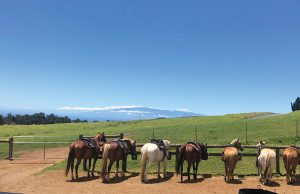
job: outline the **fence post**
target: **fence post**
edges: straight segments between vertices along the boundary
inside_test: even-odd
[[[297,119],[296,124],[296,138],[298,138],[299,137],[298,132],[298,127],[299,121]]]
[[[124,138],[124,134],[122,133],[120,133],[120,139],[123,139]]]
[[[44,161],[45,159],[45,154],[46,142],[46,137],[44,137]]]
[[[83,138],[83,134],[79,134],[79,140],[82,140]]]
[[[280,157],[280,149],[278,148],[276,148],[276,171],[278,174],[282,174],[280,172],[280,159],[279,161]]]
[[[247,122],[246,124],[246,143],[248,144],[247,134],[248,128]]]
[[[175,161],[175,171],[176,173],[176,168],[178,160],[179,154],[179,146],[176,146],[176,150]]]
[[[13,138],[9,138],[9,142],[8,140],[9,145],[9,149],[8,158],[9,160],[13,160]]]
[[[152,138],[155,138],[154,130],[153,128]]]

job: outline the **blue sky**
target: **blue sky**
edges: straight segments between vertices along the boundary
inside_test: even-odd
[[[300,61],[300,1],[277,1],[273,0],[259,1],[150,1],[42,1],[1,1],[0,12],[0,80],[1,84],[0,101],[0,108],[19,108],[30,107],[42,109],[53,109],[66,106],[87,107],[100,107],[138,105],[167,109],[184,108],[194,112],[209,115],[216,115],[230,113],[269,111],[283,113],[290,112],[290,102],[300,95],[299,85]]]

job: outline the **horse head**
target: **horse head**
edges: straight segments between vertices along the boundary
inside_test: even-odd
[[[163,140],[164,146],[165,144],[166,149],[169,149],[170,148],[170,144],[171,144],[169,140]]]
[[[124,139],[122,140],[126,143],[129,150],[131,154],[132,158],[132,160],[136,160],[137,158],[136,145],[136,141],[135,141],[128,139]]]
[[[206,142],[206,144],[200,143],[198,144],[201,150],[201,159],[206,160],[208,159],[207,144]]]
[[[103,131],[102,133],[98,133],[95,137],[96,140],[100,143],[106,143],[107,142],[106,137]]]
[[[260,142],[256,145],[258,153],[260,153],[261,150],[265,147],[266,143],[267,142],[260,140],[262,141],[258,141]]]
[[[235,138],[237,139],[234,139],[231,143],[232,146],[236,147],[236,148],[241,150],[242,152],[244,148],[243,147],[239,139],[240,138]]]

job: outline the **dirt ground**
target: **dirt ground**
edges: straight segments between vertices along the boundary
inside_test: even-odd
[[[237,179],[234,184],[228,184],[224,182],[223,177],[202,178],[200,175],[198,180],[194,181],[185,181],[182,183],[178,182],[180,178],[173,174],[169,173],[169,178],[165,178],[157,179],[154,174],[148,175],[149,183],[147,184],[141,184],[137,173],[133,174],[127,173],[125,177],[114,178],[112,173],[111,176],[111,183],[102,183],[99,177],[92,179],[86,177],[86,173],[79,173],[81,178],[77,181],[70,181],[70,176],[65,178],[63,170],[50,172],[43,175],[37,176],[32,174],[39,172],[46,167],[62,160],[55,159],[48,160],[36,160],[16,161],[0,160],[0,193],[76,193],[93,193],[108,194],[127,193],[129,194],[134,193],[153,194],[158,193],[171,194],[178,193],[176,194],[207,193],[238,193],[239,189],[244,188],[257,188],[258,184],[263,189],[280,193],[300,193],[300,180],[298,180],[294,186],[287,185],[284,177],[274,178],[272,183],[268,186],[266,186],[259,184],[257,177],[250,177]],[[48,156],[59,157],[66,156],[68,149],[55,148],[47,151]],[[29,154],[33,157],[36,153],[40,155],[41,150],[36,151],[24,154],[24,155]]]

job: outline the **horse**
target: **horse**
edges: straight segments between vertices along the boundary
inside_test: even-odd
[[[276,164],[276,154],[274,150],[267,148],[265,148],[265,144],[267,144],[263,141],[260,141],[257,145],[258,156],[257,159],[258,169],[260,180],[263,184],[269,183],[271,178],[272,178],[272,173],[273,169]]]
[[[108,142],[104,144],[102,160],[102,166],[100,176],[102,177],[102,181],[105,182],[110,182],[110,174],[111,168],[114,162],[116,161],[116,168],[115,177],[118,177],[119,169],[119,161],[122,160],[122,167],[121,176],[125,176],[126,166],[127,155],[130,153],[134,161],[137,157],[136,146],[136,142],[132,140],[128,139],[118,139],[120,140],[112,141]],[[109,164],[107,168],[107,166],[108,160],[109,158]]]
[[[69,151],[67,162],[67,165],[65,171],[65,176],[67,176],[70,168],[71,166],[72,180],[74,180],[73,170],[74,166],[74,161],[76,157],[77,162],[75,166],[75,178],[78,179],[78,168],[80,164],[82,159],[90,159],[94,159],[92,171],[92,177],[94,177],[94,172],[95,164],[97,160],[98,156],[97,157],[98,154],[93,151],[86,141],[80,140],[78,140],[71,144]],[[95,147],[95,149],[100,151],[99,145],[101,141],[107,140],[106,139],[104,133],[99,133],[93,138],[91,138],[91,141],[94,141]],[[89,161],[88,176],[90,178],[90,174],[91,160]]]
[[[283,153],[283,160],[286,171],[286,178],[287,184],[292,184],[295,182],[296,178],[296,170],[297,166],[300,161],[300,154],[298,148],[294,146],[289,146],[291,147],[286,148]]]
[[[83,159],[83,170],[85,171],[89,171],[89,169],[88,169],[86,164],[87,162],[87,160],[89,160],[89,166],[91,166],[91,162],[92,158],[89,159]],[[102,148],[103,143],[106,143],[107,139],[106,141],[106,137],[103,132],[103,136],[100,137],[100,148]],[[82,138],[85,140],[89,140],[89,138]],[[97,156],[97,158],[96,161],[98,158]]]
[[[167,177],[166,170],[167,159],[170,155],[168,154],[170,154],[168,150],[170,146],[170,141],[166,140],[161,140],[163,145],[164,149],[160,149],[162,147],[154,143],[146,143],[141,149],[141,173],[140,178],[142,183],[147,183],[148,181],[147,177],[148,171],[151,166],[152,162],[157,162],[157,177],[161,179],[160,172],[160,162],[163,161],[163,173],[164,177]]]
[[[188,173],[188,180],[190,180],[190,168],[192,164],[193,166],[193,176],[196,181],[197,177],[197,172],[199,163],[201,159],[203,160],[207,160],[208,158],[207,148],[207,144],[200,143],[188,142],[188,143],[181,146],[179,150],[179,157],[176,166],[176,171],[177,175],[179,174],[179,170],[180,170],[181,178],[181,183],[183,180],[183,164],[185,159],[188,163],[187,171]]]
[[[233,182],[234,180],[234,170],[238,160],[239,160],[239,154],[238,152],[239,148],[242,152],[243,151],[243,147],[240,142],[239,138],[235,139],[229,145],[225,147],[222,156],[222,160],[224,163],[225,167],[225,171],[224,180],[227,182]]]

